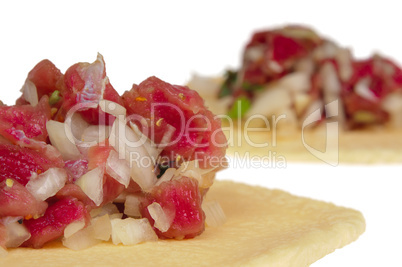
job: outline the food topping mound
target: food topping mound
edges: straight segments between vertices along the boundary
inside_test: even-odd
[[[211,107],[218,107],[214,111],[219,114],[226,114],[233,119],[241,118],[249,121],[263,121],[262,116],[269,121],[276,121],[280,116],[282,124],[298,128],[303,127],[309,116],[317,113],[316,126],[327,120],[332,120],[335,116],[344,130],[364,129],[382,126],[393,128],[402,128],[402,69],[390,59],[378,54],[366,59],[355,59],[348,48],[340,46],[331,40],[319,35],[308,27],[294,25],[255,32],[244,48],[241,66],[236,70],[228,70],[223,80],[210,79],[196,76],[189,84],[190,88],[196,89],[209,102]],[[264,127],[266,123],[254,123]]]
[[[103,57],[99,55],[94,63],[76,63],[63,74],[49,59],[39,62],[29,73],[21,90],[22,94],[14,106],[0,105],[0,252],[6,253],[7,249],[20,246],[38,248],[53,240],[61,240],[65,246],[75,250],[83,249],[105,241],[111,241],[115,244],[131,245],[160,238],[179,239],[193,238],[205,230],[205,216],[202,206],[204,196],[213,182],[215,174],[225,162],[226,139],[222,131],[220,121],[205,107],[203,99],[194,91],[186,87],[169,84],[155,77],[151,77],[127,91],[121,97],[112,86],[107,75]]]

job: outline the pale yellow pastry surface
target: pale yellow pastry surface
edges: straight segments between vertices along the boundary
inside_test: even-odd
[[[217,181],[212,187],[206,198],[210,200],[218,200],[227,216],[227,222],[222,226],[214,228],[208,226],[202,235],[194,239],[181,241],[171,240],[145,243],[133,246],[116,246],[111,243],[104,243],[82,251],[73,251],[63,247],[58,241],[38,250],[26,248],[10,249],[7,257],[0,259],[0,266],[307,266],[335,250],[344,246],[357,239],[365,231],[365,221],[361,213],[355,210],[336,206],[328,203],[294,196],[286,192],[225,181]]]
[[[402,130],[392,130],[340,131],[336,133],[328,133],[325,128],[313,130],[307,130],[303,132],[292,129],[278,131],[250,130],[246,131],[241,128],[233,127],[231,131],[224,131],[229,141],[228,155],[235,156],[241,159],[255,157],[260,160],[265,158],[274,161],[280,161],[282,157],[288,161],[299,162],[326,162],[335,165],[343,163],[346,164],[400,164],[402,161]]]

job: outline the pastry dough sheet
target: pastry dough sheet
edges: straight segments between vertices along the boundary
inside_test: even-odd
[[[0,266],[135,266],[188,266],[192,265],[203,266],[307,266],[335,250],[344,246],[357,239],[365,231],[365,220],[360,212],[328,203],[301,197],[297,197],[279,190],[274,190],[226,181],[217,181],[207,195],[207,199],[219,201],[227,217],[227,222],[222,226],[214,228],[208,226],[202,235],[194,239],[181,241],[173,240],[164,240],[131,246],[114,245],[110,243],[105,243],[80,251],[74,251],[62,246],[60,242],[54,242],[39,250],[27,248],[10,249],[7,257],[0,259]]]
[[[272,161],[277,161],[282,158],[288,161],[301,162],[336,163],[330,165],[336,165],[340,163],[353,164],[400,164],[402,161],[402,130],[393,130],[395,131],[384,130],[350,131],[342,132],[335,134],[329,134],[323,129],[302,132],[297,130],[281,131],[275,133],[272,131],[249,131],[245,133],[243,129],[234,127],[232,131],[224,131],[229,141],[227,154],[241,159],[254,156],[268,158]]]

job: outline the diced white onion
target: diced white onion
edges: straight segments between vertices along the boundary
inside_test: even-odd
[[[73,136],[70,128],[64,123],[58,122],[53,120],[49,120],[46,124],[47,132],[48,132],[51,144],[56,147],[61,154],[65,160],[76,159],[81,155],[75,144],[74,136]]]
[[[323,103],[321,99],[316,99],[318,100],[313,101],[307,108],[304,114],[300,120],[298,121],[303,122],[307,119],[307,117],[310,115],[315,112],[317,111],[315,110],[321,110],[322,113],[323,107]]]
[[[139,206],[141,202],[141,196],[135,194],[131,194],[126,196],[124,212],[127,216],[134,217],[141,217]]]
[[[381,104],[382,108],[390,114],[390,120],[389,122],[392,128],[402,128],[402,115],[401,117],[402,111],[402,94],[400,93],[391,93],[384,98]]]
[[[85,121],[79,113],[74,113],[71,117],[70,129],[72,134],[76,140],[80,140],[81,137],[83,133],[87,128],[89,125],[89,123]]]
[[[122,213],[116,213],[109,215],[110,220],[117,219],[122,219],[122,218],[124,214]]]
[[[188,87],[194,90],[197,90],[202,97],[204,98],[213,99],[211,98],[216,98],[219,92],[222,82],[223,84],[223,80],[221,77],[217,78],[213,78],[194,74],[188,84]]]
[[[66,226],[66,228],[64,230],[64,237],[67,238],[68,238],[77,232],[85,227],[85,221],[83,220],[78,220],[80,221],[75,221]]]
[[[119,155],[118,154],[115,150],[111,150],[107,159],[106,164],[106,172],[113,178],[121,184],[125,186],[127,188],[130,182],[130,168],[127,161],[123,159],[119,159]]]
[[[91,200],[98,206],[103,202],[103,181],[104,171],[102,167],[98,167],[88,172],[79,178],[76,182],[76,183]]]
[[[124,159],[129,162],[130,168],[130,177],[141,187],[143,191],[149,191],[153,187],[157,180],[154,170],[154,161],[150,157],[147,151],[141,142],[140,137],[129,127],[123,121],[116,119],[113,125],[109,139],[109,143],[118,151],[120,159]]]
[[[115,219],[111,220],[112,226],[112,242],[116,245],[121,243],[124,245],[132,245],[148,241],[157,241],[158,237],[152,228],[149,222],[146,218],[140,219],[127,218],[125,219]]]
[[[118,195],[113,201],[113,203],[125,203],[126,199],[126,196],[129,194],[125,191],[124,191]]]
[[[126,114],[126,110],[124,107],[117,103],[109,100],[102,99],[99,103],[99,107],[102,108],[100,109],[106,113],[116,116],[116,117],[121,116],[125,116]]]
[[[18,221],[14,221],[7,224],[5,224],[7,232],[7,238],[6,247],[11,248],[15,248],[20,246],[20,245],[31,237],[31,235],[24,225],[18,223]]]
[[[62,240],[63,245],[73,250],[82,250],[93,246],[100,243],[102,241],[100,240],[95,238],[94,235],[94,231],[93,227],[89,226],[85,228],[80,230],[69,237],[67,238],[64,237]]]
[[[296,93],[298,94],[294,94],[293,99],[294,106],[296,114],[299,116],[305,111],[308,106],[312,101],[312,97],[307,93]]]
[[[174,177],[174,179],[179,178],[177,177],[185,176],[193,178],[198,180],[198,184],[200,188],[208,188],[212,185],[214,180],[215,174],[214,169],[215,171],[216,167],[208,169],[202,169],[199,167],[199,163],[196,159],[192,161],[184,162],[176,171]]]
[[[83,143],[82,145],[88,146],[92,146],[102,142],[108,138],[110,134],[111,127],[106,125],[91,125],[84,130],[81,136],[81,139]]]
[[[206,224],[211,227],[218,227],[222,225],[226,222],[226,216],[222,208],[218,202],[216,201],[204,201],[202,205],[202,208],[205,214],[206,218]]]
[[[55,195],[65,184],[67,181],[67,173],[64,169],[60,168],[51,168],[46,171],[30,180],[26,185],[27,190],[38,200],[43,201],[50,197]]]
[[[341,85],[337,75],[336,70],[333,64],[329,63],[327,63],[322,67],[320,75],[321,73],[321,75],[323,86],[324,99],[325,103],[328,103],[338,98],[341,90]]]
[[[370,78],[364,78],[360,80],[355,84],[354,89],[355,93],[364,98],[370,101],[375,102],[379,99],[375,96],[375,94],[370,90],[369,86],[370,82]]]
[[[311,87],[310,76],[308,73],[302,72],[294,72],[283,77],[278,81],[281,87],[283,86],[292,92],[307,92],[310,88]]]
[[[314,51],[314,56],[317,61],[320,61],[329,58],[334,58],[338,50],[338,46],[334,43],[330,41],[325,41],[324,44],[321,45],[317,47]]]
[[[23,95],[24,99],[28,102],[33,106],[36,106],[38,103],[38,96],[37,89],[34,83],[31,81],[27,79],[24,84],[20,91],[24,94]]]
[[[95,238],[100,240],[107,241],[111,238],[112,228],[109,215],[107,214],[106,214],[102,216],[95,218],[91,220],[91,227],[93,228],[94,236]]]
[[[167,125],[167,130],[165,131],[160,143],[158,146],[158,155],[160,154],[167,145],[169,145],[169,144],[176,129],[176,128],[170,125]]]
[[[288,90],[284,90],[284,88],[280,87],[269,88],[262,90],[260,95],[258,95],[248,111],[247,110],[246,117],[249,118],[255,115],[262,115],[266,117],[270,116],[276,113],[277,111],[287,107],[290,107],[291,103],[291,99]]]
[[[155,202],[151,203],[147,208],[150,214],[150,215],[154,220],[155,221],[154,226],[162,232],[166,232],[170,227],[174,219],[174,214],[167,212],[163,209],[159,203]]]
[[[251,47],[245,50],[244,57],[245,60],[256,61],[257,61],[261,60],[264,56],[265,49],[264,46],[253,46],[255,47]]]
[[[160,152],[159,151],[156,144],[140,131],[138,127],[134,122],[133,124],[130,120],[129,124],[131,128],[140,138],[140,140],[142,140],[143,145],[154,162],[155,163],[157,158],[158,158]]]
[[[119,213],[117,206],[112,203],[108,203],[108,204],[102,206],[102,207],[94,209],[93,208],[90,212],[91,217],[97,217],[102,216],[106,214],[110,215],[112,214]]]
[[[345,82],[348,81],[353,74],[352,59],[351,51],[349,49],[345,48],[339,48],[337,52],[336,59],[338,63],[339,67],[339,73],[341,80]]]

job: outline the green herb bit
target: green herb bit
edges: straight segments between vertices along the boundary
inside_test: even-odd
[[[242,118],[250,108],[251,107],[251,103],[249,99],[247,97],[243,96],[237,98],[235,102],[233,104],[231,108],[228,113],[228,116],[232,118],[233,119]]]
[[[56,104],[59,100],[60,101],[61,98],[60,93],[58,90],[55,90],[51,95],[49,99],[49,104],[52,105]]]
[[[159,164],[158,163],[159,173],[157,176],[158,179],[161,178],[168,168],[169,169],[174,163],[174,161],[169,161],[171,162],[163,162]]]
[[[220,89],[218,96],[218,98],[222,98],[226,96],[231,95],[233,90],[233,85],[235,82],[237,78],[237,72],[228,70],[225,74],[225,80]]]
[[[242,88],[247,91],[256,91],[260,90],[264,88],[264,86],[262,85],[257,84],[257,85],[249,83],[250,82],[245,82],[242,84]]]

